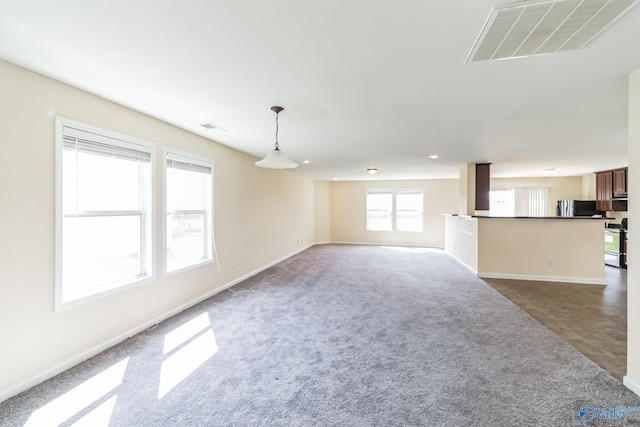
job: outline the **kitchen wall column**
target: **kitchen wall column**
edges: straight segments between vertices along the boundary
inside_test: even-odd
[[[459,181],[459,215],[488,215],[489,211],[490,172],[490,163],[473,163],[460,166]]]

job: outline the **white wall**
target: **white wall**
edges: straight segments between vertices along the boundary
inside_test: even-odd
[[[480,218],[478,226],[478,275],[482,277],[598,284],[606,284],[605,275],[603,240],[604,219],[570,219],[562,218],[536,219]]]
[[[315,241],[319,243],[331,242],[331,226],[330,191],[331,191],[329,182],[323,181],[315,181]]]
[[[328,218],[318,218],[325,223],[314,224],[315,207],[314,182],[289,171],[267,170],[255,167],[254,158],[92,95],[0,60],[0,127],[2,131],[0,165],[0,325],[0,401],[34,381],[68,365],[108,343],[127,336],[131,332],[171,312],[271,263],[313,244],[317,229],[328,229]],[[54,310],[54,177],[54,118],[51,111],[60,116],[156,143],[157,153],[167,146],[215,159],[214,224],[219,263],[207,265],[163,278],[160,264],[156,266],[157,281],[58,313]],[[156,250],[160,262],[162,251],[162,161],[157,163],[157,219]]]
[[[602,234],[603,220],[552,218],[526,219],[477,217],[446,215],[446,236],[445,251],[457,258],[481,277],[523,280],[556,281],[582,283],[605,284],[605,271],[603,261]]]
[[[596,173],[591,174],[585,175],[582,176],[582,191],[581,200],[596,200]]]
[[[456,212],[458,208],[458,180],[442,180],[373,181],[359,181],[331,182],[331,238],[333,242],[375,244],[408,245],[423,247],[444,247],[444,218],[442,214]],[[424,233],[403,232],[366,231],[366,189],[399,189],[401,188],[422,188],[424,192]]]
[[[456,215],[445,215],[445,243],[444,250],[459,260],[466,265],[477,274],[478,270],[478,218],[465,215],[460,216]]]
[[[640,395],[640,238],[635,238],[631,231],[628,249],[629,263],[627,293],[628,302],[627,315],[627,375],[624,380],[626,385]],[[629,210],[628,214],[631,230],[636,226],[632,224],[640,224],[640,68],[630,74],[629,99],[629,129],[628,152],[629,163],[628,176],[629,198]]]

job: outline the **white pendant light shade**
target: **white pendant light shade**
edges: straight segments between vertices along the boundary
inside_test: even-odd
[[[298,164],[289,159],[288,156],[281,151],[277,148],[267,154],[267,155],[264,159],[259,161],[255,163],[258,167],[277,169],[289,169],[294,168],[298,166]]]
[[[276,113],[276,122],[275,145],[275,149],[269,153],[265,158],[255,163],[259,167],[275,169],[289,169],[297,167],[298,164],[289,159],[279,148],[278,137],[278,131],[279,127],[278,120],[278,115],[284,108],[279,106],[274,106],[270,109]]]

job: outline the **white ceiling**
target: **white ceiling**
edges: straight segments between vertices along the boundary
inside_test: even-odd
[[[63,0],[0,0],[0,57],[260,158],[274,147],[275,116],[270,107],[277,104],[286,108],[280,115],[280,149],[302,165],[293,172],[320,180],[455,178],[463,163],[492,162],[492,177],[541,176],[544,168],[555,168],[557,175],[577,175],[627,165],[627,73],[640,66],[640,6],[632,9],[586,48],[575,51],[496,61],[464,63],[494,6],[506,3],[500,0],[320,0]],[[199,126],[209,121],[229,131],[208,130]],[[365,172],[367,167],[377,167],[380,173],[372,177]]]

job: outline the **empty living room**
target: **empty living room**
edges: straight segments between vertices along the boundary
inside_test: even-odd
[[[605,266],[605,230],[627,230],[640,220],[640,77],[640,7],[633,0],[478,1],[463,5],[452,2],[334,2],[313,4],[293,1],[205,2],[101,2],[25,0],[0,4],[0,128],[3,132],[0,166],[0,341],[0,426],[495,426],[640,425],[640,279],[635,260],[640,255],[640,238],[619,244],[625,265]],[[588,215],[560,215],[560,203],[579,199],[599,207]],[[600,179],[604,172],[624,171],[624,187]]]

